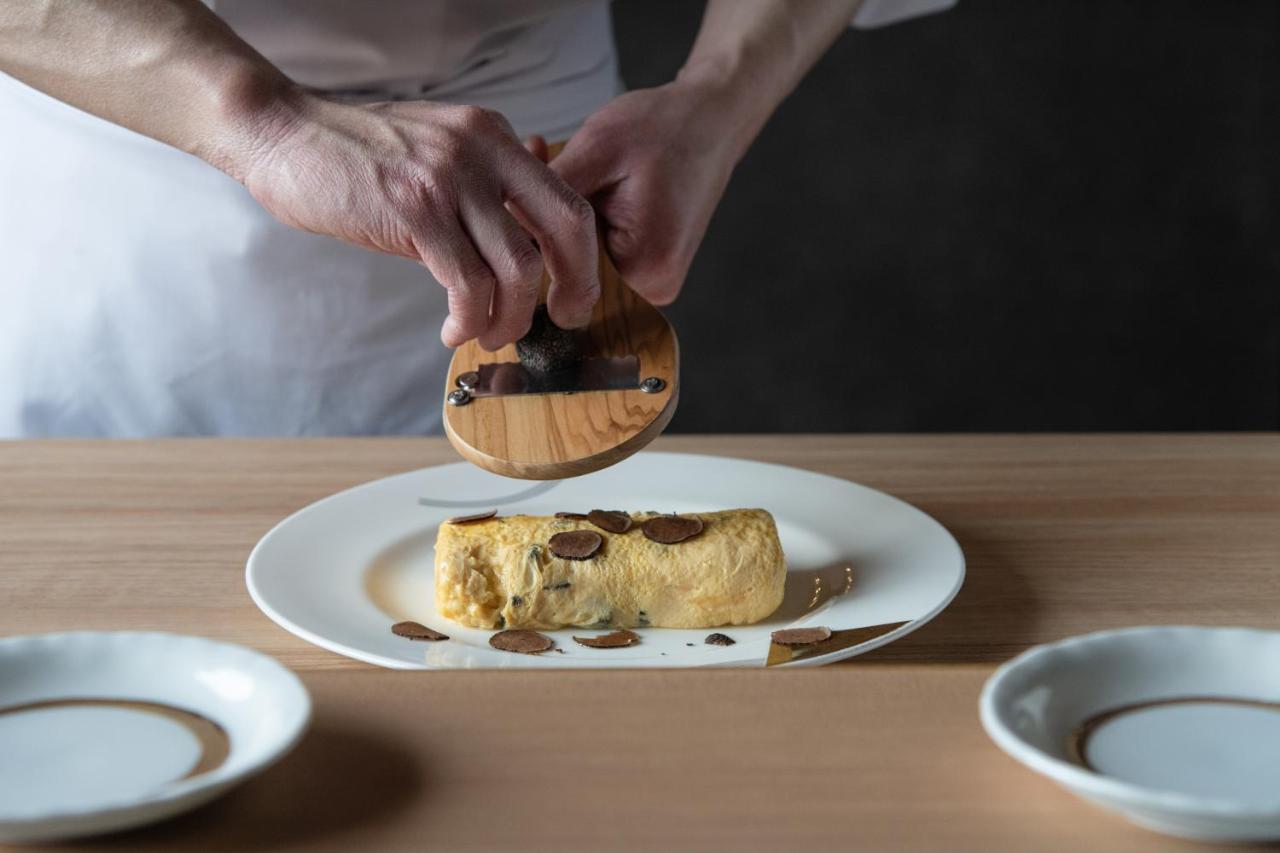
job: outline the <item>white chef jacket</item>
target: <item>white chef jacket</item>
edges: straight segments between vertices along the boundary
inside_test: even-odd
[[[238,183],[194,157],[65,105],[0,73],[0,424],[0,437],[434,433],[440,430],[440,400],[450,353],[437,338],[447,308],[443,290],[419,264],[289,228],[269,216]],[[205,0],[237,33],[297,82],[354,99],[425,99],[478,104],[505,113],[519,133],[563,139],[620,90],[607,0],[385,0]],[[854,23],[870,27],[949,7],[956,0],[865,0]]]

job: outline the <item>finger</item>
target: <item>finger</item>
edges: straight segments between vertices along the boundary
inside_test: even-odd
[[[549,162],[550,169],[561,177],[572,189],[585,198],[592,199],[595,195],[620,181],[623,175],[616,173],[617,160],[605,146],[597,144],[579,134],[571,138],[557,157]]]
[[[543,269],[542,258],[532,238],[495,198],[490,203],[463,203],[463,218],[468,232],[495,279],[487,328],[479,337],[480,345],[490,352],[519,338],[527,332],[538,295]]]
[[[544,163],[548,161],[549,151],[545,137],[536,134],[529,137],[524,143],[527,150]]]
[[[484,333],[488,328],[491,302],[495,283],[494,274],[475,246],[470,236],[455,216],[440,216],[423,223],[422,233],[415,241],[423,262],[447,292],[449,314],[441,328],[441,340],[446,346],[456,347]]]
[[[576,191],[591,200],[600,217],[603,246],[620,274],[635,289],[654,277],[646,267],[650,265],[634,232],[623,225],[645,206],[623,191],[625,185],[616,170],[617,158],[606,153],[604,146],[593,144],[579,135],[570,139],[561,153],[548,165]]]
[[[599,295],[598,258],[594,212],[589,203],[530,155],[523,163],[513,163],[504,177],[503,192],[518,211],[520,221],[536,237],[542,257],[552,281],[548,296],[548,307],[552,320],[563,328],[576,328],[589,322],[592,309]]]
[[[636,249],[631,233],[618,229],[615,214],[610,209],[626,202],[613,197],[625,177],[618,169],[618,160],[608,148],[579,133],[571,138],[560,153],[549,164],[550,168],[581,196],[590,200],[596,210],[605,245],[600,248],[606,249],[625,279],[626,273],[623,267],[627,266]]]

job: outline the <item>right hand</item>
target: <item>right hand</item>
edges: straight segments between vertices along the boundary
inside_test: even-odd
[[[287,224],[372,249],[420,260],[448,292],[449,315],[441,330],[441,340],[452,348],[474,338],[490,351],[519,338],[528,330],[544,265],[552,280],[547,303],[553,322],[566,329],[586,325],[599,292],[595,219],[592,206],[523,146],[501,114],[475,107],[425,102],[403,102],[349,105],[306,95],[298,108],[263,132],[242,173],[243,184],[270,213]]]

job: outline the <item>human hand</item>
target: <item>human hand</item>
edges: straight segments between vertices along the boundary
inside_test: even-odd
[[[422,101],[351,105],[308,96],[260,136],[240,177],[253,196],[279,220],[304,230],[324,234],[367,248],[420,260],[448,292],[449,315],[441,330],[441,340],[452,348],[474,338],[491,351],[522,336],[529,328],[544,264],[552,280],[547,306],[555,323],[567,329],[587,324],[599,292],[595,219],[591,205],[521,145],[506,121],[498,112]]]
[[[550,165],[578,194],[588,198],[603,220],[607,248],[619,272],[632,288],[655,305],[669,304],[678,296],[693,258],[743,147],[738,136],[727,131],[729,102],[716,89],[681,80],[657,88],[632,91],[613,100],[589,117]],[[535,137],[527,143],[533,152],[545,158],[545,142]]]

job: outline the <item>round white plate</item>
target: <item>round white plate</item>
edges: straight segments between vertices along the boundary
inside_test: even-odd
[[[304,731],[310,715],[309,696],[297,677],[271,658],[242,647],[189,636],[134,632],[71,632],[0,639],[0,842],[31,842],[113,831],[152,822],[198,806],[271,764],[292,748]]]
[[[809,624],[839,630],[904,622],[899,628],[839,650],[801,659],[787,665],[824,663],[861,653],[911,632],[941,611],[957,593],[964,576],[963,554],[952,536],[932,518],[896,498],[846,481],[786,467],[720,457],[645,452],[599,472],[565,481],[531,483],[499,477],[465,463],[430,468],[372,482],[321,500],[282,521],[260,541],[248,559],[247,584],[255,603],[283,628],[319,646],[367,662],[393,668],[556,667],[659,667],[764,665],[772,630]],[[549,631],[562,653],[523,655],[494,650],[487,644],[492,631],[472,629],[445,620],[434,611],[433,549],[438,525],[448,517],[492,507],[502,514],[548,514],[604,508],[685,512],[761,507],[774,514],[788,563],[786,599],[773,617],[757,625],[719,629],[737,641],[726,648],[703,643],[710,630],[643,629],[641,643],[629,648],[595,649],[578,646],[570,636],[585,629]],[[414,642],[390,633],[392,623],[413,619],[450,635],[448,642]]]
[[[986,731],[1006,753],[1082,797],[1119,812],[1138,824],[1174,835],[1224,842],[1280,839],[1280,633],[1235,628],[1147,627],[1091,634],[1032,649],[1001,667],[988,681],[981,698],[981,718]]]

